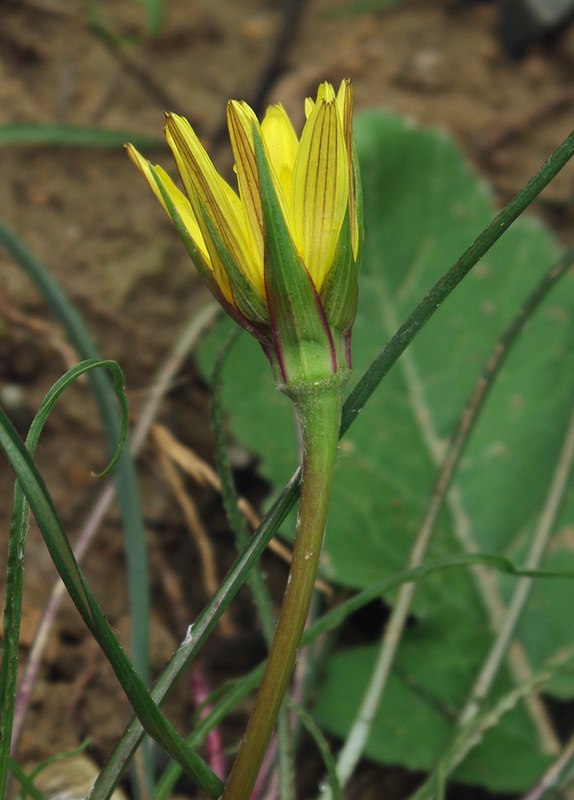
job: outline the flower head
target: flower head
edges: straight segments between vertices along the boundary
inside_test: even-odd
[[[349,337],[356,310],[358,261],[361,247],[361,203],[359,177],[352,136],[352,86],[346,79],[336,93],[329,83],[320,84],[315,100],[306,100],[306,122],[299,139],[282,105],[270,105],[261,124],[246,102],[230,101],[226,113],[235,162],[238,192],[220,176],[187,119],[168,113],[165,134],[174,156],[185,191],[180,191],[162,167],[150,164],[129,144],[128,152],[178,230],[194,263],[219,301],[235,320],[259,339],[280,381],[288,385],[326,378],[346,369],[349,362]]]

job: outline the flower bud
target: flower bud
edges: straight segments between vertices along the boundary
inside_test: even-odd
[[[316,99],[306,101],[307,119],[299,139],[282,105],[270,106],[261,124],[248,104],[232,100],[228,105],[228,123],[238,185],[237,192],[220,176],[187,119],[168,113],[165,134],[176,161],[185,192],[180,191],[162,167],[150,165],[130,144],[127,151],[175,225],[193,261],[217,299],[233,318],[260,341],[280,386],[288,391],[345,375],[350,367],[350,334],[357,307],[358,267],[362,240],[362,213],[359,175],[352,134],[352,86],[346,79],[336,93],[328,82],[320,85]]]

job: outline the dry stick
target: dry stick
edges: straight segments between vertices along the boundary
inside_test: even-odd
[[[563,774],[571,767],[574,760],[574,736],[572,736],[565,746],[559,757],[545,773],[538,783],[525,795],[520,800],[541,800],[548,792],[553,791],[557,788],[562,780]]]
[[[193,500],[186,490],[184,481],[174,462],[169,449],[169,442],[163,435],[165,428],[160,425],[153,425],[152,434],[156,444],[161,468],[165,479],[182,511],[187,527],[191,534],[197,548],[199,555],[203,580],[208,598],[213,596],[218,589],[219,583],[217,573],[215,552],[208,531],[203,523]],[[234,626],[228,613],[221,615],[219,622],[222,634],[229,636],[234,632]]]
[[[495,680],[505,654],[510,645],[511,641],[533,585],[533,578],[521,577],[518,581],[505,617],[459,719],[459,724],[464,725],[476,717]],[[574,410],[569,422],[565,441],[549,489],[547,497],[530,549],[526,563],[526,569],[533,570],[538,568],[544,555],[566,491],[574,459]]]
[[[166,88],[165,83],[156,80],[149,70],[126,52],[122,47],[121,40],[96,21],[92,20],[90,27],[110,53],[117,61],[122,71],[136,81],[139,85],[160,108],[172,111],[182,111],[182,104]],[[194,129],[196,124],[194,120]]]
[[[222,495],[222,486],[220,477],[210,464],[206,462],[190,449],[182,444],[166,427],[159,423],[155,423],[154,429],[160,432],[162,442],[169,451],[170,458],[173,462],[199,485],[212,487],[218,494]],[[257,529],[261,522],[261,518],[245,497],[239,496],[237,500],[237,507],[253,531]],[[291,549],[282,543],[278,538],[274,537],[268,542],[268,549],[276,555],[287,564],[291,564]],[[321,578],[317,578],[316,587],[325,597],[330,598],[334,597],[334,591],[330,584]]]
[[[503,717],[517,706],[518,702],[530,692],[541,688],[553,677],[560,666],[560,662],[556,662],[536,673],[526,682],[519,685],[502,696],[482,714],[463,728],[459,728],[454,737],[435,765],[433,777],[410,796],[409,800],[435,800],[444,796],[445,790],[445,778],[453,772],[464,760],[471,750],[481,742],[488,731],[498,725]]]
[[[60,355],[66,371],[77,363],[77,352],[54,325],[30,314],[24,314],[15,308],[15,303],[4,292],[0,292],[0,316],[12,326],[30,332],[33,336],[46,341]]]
[[[160,370],[150,392],[149,399],[140,415],[132,436],[131,449],[135,457],[140,451],[163,398],[169,390],[174,377],[188,353],[194,348],[206,329],[212,325],[219,311],[219,306],[209,302],[189,323],[178,340],[173,350]],[[22,679],[15,707],[14,717],[12,753],[16,752],[30,698],[46,643],[65,593],[65,587],[59,579],[53,588],[37,630]],[[109,483],[103,490],[96,501],[88,518],[78,537],[74,550],[75,558],[80,562],[99,528],[115,496],[116,491],[114,483]]]
[[[514,343],[521,332],[526,322],[550,290],[567,271],[574,261],[574,248],[570,248],[545,276],[520,309],[491,352],[485,367],[463,412],[459,427],[445,454],[435,487],[409,558],[408,569],[421,565],[440,510],[443,504],[471,432],[497,375]],[[376,711],[379,705],[404,627],[416,588],[416,582],[402,585],[385,632],[375,667],[355,721],[338,758],[337,774],[342,788],[351,776],[363,752]],[[322,800],[327,800],[331,793],[328,787],[321,795]]]
[[[191,498],[186,492],[171,449],[171,433],[162,425],[156,422],[152,427],[152,435],[158,447],[161,466],[180,506],[193,537],[197,537],[197,545],[202,563],[204,584],[210,597],[213,593],[216,576],[215,557],[205,529]],[[165,559],[161,547],[156,547],[154,557],[157,562],[161,578],[175,614],[179,630],[185,631],[189,624],[190,614],[183,599],[183,594],[179,580]],[[205,747],[207,762],[215,774],[223,780],[226,773],[223,745],[220,730],[214,727],[206,736]],[[208,685],[202,667],[196,664],[191,673],[189,686],[193,704],[199,710],[200,720],[209,714],[211,707],[206,703],[209,692]],[[233,631],[233,624],[228,614],[223,614],[219,621],[223,634],[230,635]]]
[[[270,88],[280,75],[286,64],[289,47],[296,33],[307,0],[282,0],[282,18],[268,59],[262,71],[250,105],[258,116],[264,111],[265,100]]]

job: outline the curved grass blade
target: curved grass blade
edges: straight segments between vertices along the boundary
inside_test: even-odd
[[[5,795],[6,789],[17,677],[18,653],[22,605],[25,543],[28,527],[29,509],[21,487],[18,482],[15,488],[10,536],[8,546],[4,619],[0,671],[0,798]],[[27,451],[33,454],[45,423],[58,398],[78,377],[96,368],[108,369],[112,375],[114,390],[122,411],[120,437],[109,465],[100,475],[104,476],[109,473],[118,462],[127,438],[128,424],[128,407],[123,385],[123,373],[116,362],[93,359],[84,362],[71,369],[54,384],[45,397],[32,423],[26,442]]]
[[[341,800],[341,787],[338,779],[335,761],[328,742],[323,733],[310,714],[303,708],[289,699],[286,702],[289,709],[293,711],[299,718],[308,733],[314,741],[316,746],[320,753],[326,771],[327,781],[331,794],[332,800]]]
[[[34,800],[45,800],[44,796],[35,786],[30,778],[18,764],[10,759],[9,766],[10,764],[10,769],[26,794],[25,796],[29,795]]]
[[[196,754],[191,752],[183,740],[153,702],[144,684],[120,646],[76,562],[53,503],[40,475],[24,445],[20,440],[4,412],[0,408],[0,444],[5,451],[39,526],[53,561],[73,601],[93,636],[100,645],[115,672],[130,703],[138,715],[145,730],[192,776],[211,798],[218,798],[223,787],[222,783]]]
[[[127,141],[133,142],[136,147],[162,149],[166,147],[165,140],[157,137],[138,134],[126,131],[110,130],[82,126],[55,124],[29,123],[13,123],[0,125],[0,146],[49,146],[88,147],[120,150]]]
[[[116,477],[118,498],[124,533],[128,579],[128,589],[132,620],[132,654],[135,667],[145,683],[149,685],[149,619],[150,613],[148,568],[144,529],[134,465],[129,448],[125,448],[119,463]],[[16,235],[0,222],[0,242],[30,278],[63,328],[72,344],[82,359],[101,358],[98,350],[82,318],[65,293],[43,264],[30,253],[23,243]],[[119,420],[114,394],[106,375],[97,371],[89,376],[92,390],[98,406],[109,449],[113,449],[118,438]]]

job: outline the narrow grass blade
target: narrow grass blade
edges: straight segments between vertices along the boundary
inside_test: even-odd
[[[289,700],[287,700],[288,707],[298,716],[308,733],[312,738],[320,753],[326,771],[327,781],[331,794],[332,800],[340,800],[341,796],[341,788],[337,774],[335,761],[328,742],[323,733],[310,714],[305,711],[305,709]]]
[[[134,464],[126,447],[119,463],[116,477],[119,503],[125,539],[128,579],[128,587],[132,621],[132,645],[134,666],[145,683],[149,684],[149,581],[144,529]],[[30,253],[23,243],[16,235],[0,222],[0,241],[33,282],[66,333],[72,344],[83,359],[100,358],[98,350],[81,316],[68,297],[43,264]],[[109,448],[113,449],[118,438],[119,422],[114,393],[106,376],[99,371],[90,374],[91,387],[97,403]]]
[[[165,140],[157,137],[138,134],[127,131],[118,131],[71,125],[31,123],[12,123],[0,125],[0,146],[50,146],[83,147],[110,149],[120,149],[128,141],[141,148],[166,148]]]
[[[164,4],[163,0],[143,0],[147,13],[147,28],[150,34],[156,36],[160,34],[164,23]]]
[[[191,752],[183,740],[159,710],[151,698],[144,684],[120,646],[76,562],[49,494],[38,471],[3,411],[0,408],[0,444],[4,449],[40,528],[51,556],[70,596],[92,634],[100,645],[115,672],[130,703],[136,712],[145,729],[199,784],[211,798],[217,798],[223,787],[221,782],[195,753]]]
[[[341,430],[342,436],[396,361],[449,295],[485,254],[563,168],[574,155],[574,130],[552,154],[539,170],[482,232],[477,237],[457,261],[437,282],[411,313],[382,350],[358,383],[346,401],[343,411]]]
[[[18,764],[10,759],[10,769],[20,784],[21,788],[26,792],[26,796],[30,796],[31,800],[45,800],[44,796],[34,785],[32,781],[24,771],[20,767]]]
[[[5,605],[0,670],[0,798],[5,795],[8,771],[8,761],[10,752],[17,676],[19,639],[22,607],[25,544],[28,527],[29,510],[21,486],[17,483],[15,488],[11,529],[8,546]],[[127,400],[123,388],[123,375],[116,362],[92,359],[77,365],[56,382],[44,399],[30,429],[26,442],[27,450],[33,455],[40,435],[46,421],[58,398],[78,377],[96,368],[102,368],[110,371],[113,378],[114,389],[122,410],[120,438],[110,463],[101,475],[107,474],[117,463],[127,438],[128,422]]]

